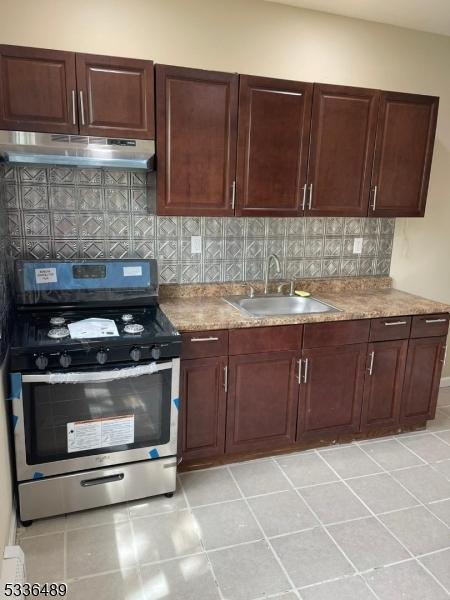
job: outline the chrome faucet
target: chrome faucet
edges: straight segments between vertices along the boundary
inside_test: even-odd
[[[267,259],[265,275],[264,284],[264,294],[267,294],[268,292],[269,274],[272,261],[274,262],[277,270],[276,272],[278,275],[281,271],[281,268],[279,259],[277,255],[273,254],[271,254]]]

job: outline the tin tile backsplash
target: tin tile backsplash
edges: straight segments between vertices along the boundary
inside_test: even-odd
[[[54,167],[18,167],[2,166],[1,173],[4,214],[8,222],[12,255],[16,257],[43,258],[138,258],[156,257],[160,265],[160,282],[212,282],[262,279],[264,260],[273,252],[279,256],[282,267],[281,278],[302,277],[327,277],[389,274],[395,219],[345,218],[272,218],[158,217],[152,214],[155,201],[154,175],[147,183],[145,173],[115,170]],[[191,236],[202,236],[202,253],[196,254],[191,252]],[[352,252],[355,237],[363,237],[362,253],[358,256]]]

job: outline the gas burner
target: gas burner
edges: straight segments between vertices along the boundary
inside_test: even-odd
[[[57,328],[53,328],[49,330],[47,336],[53,339],[62,339],[68,337],[70,334],[69,329],[66,327],[59,327]]]
[[[51,325],[59,327],[63,325],[66,321],[66,319],[64,317],[60,316],[54,316],[56,317],[51,317],[50,322]]]
[[[144,330],[144,326],[140,324],[134,323],[130,323],[126,325],[125,324],[124,330],[126,333],[135,334],[140,333]]]
[[[133,316],[134,315],[126,313],[128,314],[123,314],[121,318],[124,323],[129,323],[133,320]]]

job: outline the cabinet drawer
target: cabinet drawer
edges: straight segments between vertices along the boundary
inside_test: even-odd
[[[370,341],[384,341],[404,339],[409,338],[412,318],[410,317],[391,317],[389,318],[384,318],[374,319],[371,321],[370,332]]]
[[[367,342],[369,338],[370,320],[360,320],[356,321],[345,321],[322,323],[304,325],[304,336],[303,349],[332,346],[339,346],[349,344]]]
[[[195,331],[182,333],[182,346],[181,359],[188,359],[210,357],[228,355],[228,330],[213,330],[211,331]]]
[[[231,330],[229,333],[229,355],[249,354],[253,353],[262,352],[297,350],[301,348],[303,325],[289,325],[287,326],[265,327]]]
[[[428,337],[443,336],[447,335],[449,324],[449,313],[443,313],[441,314],[425,315],[415,316],[412,321],[411,338]]]

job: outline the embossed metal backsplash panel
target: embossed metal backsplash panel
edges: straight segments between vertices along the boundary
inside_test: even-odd
[[[8,217],[6,209],[4,186],[0,182],[0,365],[5,355],[8,341],[8,326],[11,301],[10,285],[12,272],[12,261],[9,254],[10,247],[10,243],[8,227]]]
[[[66,258],[83,257],[90,258],[157,257],[159,264],[161,282],[206,282],[252,280],[263,278],[263,264],[269,254],[276,253],[281,260],[282,270],[280,277],[327,277],[389,274],[395,220],[391,219],[347,218],[279,218],[156,217],[150,207],[154,206],[154,181],[146,182],[145,173],[115,170],[51,167],[47,168],[3,166],[1,174],[4,200],[8,218],[12,252],[15,257],[44,258],[51,257]],[[202,254],[191,254],[191,235],[202,235]],[[363,237],[362,255],[353,255],[354,237]]]

